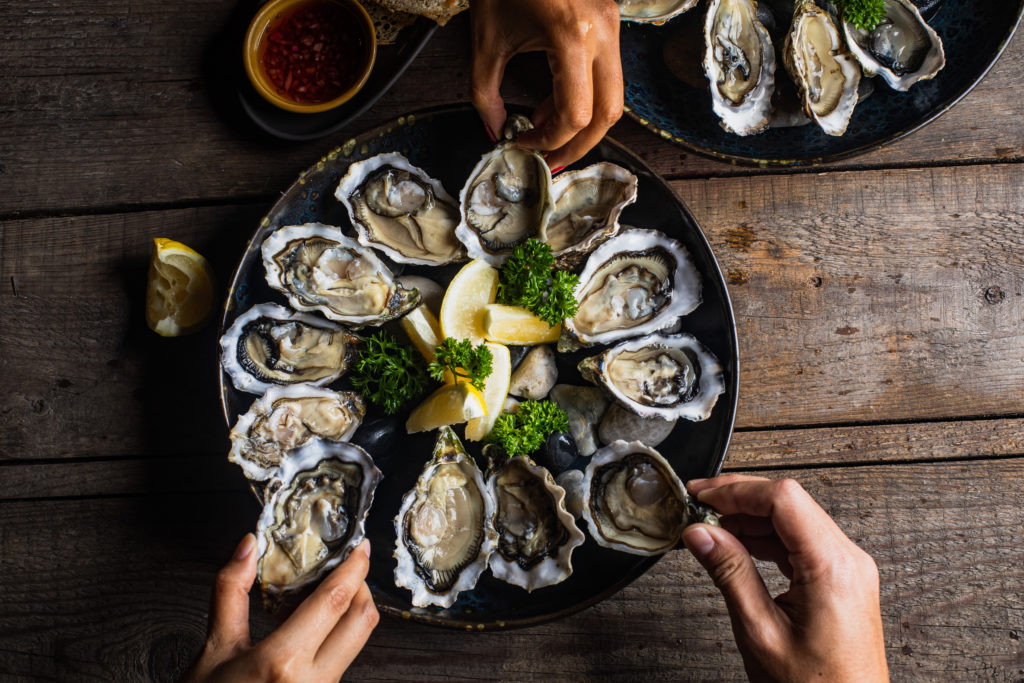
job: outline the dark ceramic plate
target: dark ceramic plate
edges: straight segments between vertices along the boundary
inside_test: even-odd
[[[760,134],[744,137],[724,132],[712,111],[708,89],[689,86],[671,73],[662,54],[667,40],[677,40],[702,45],[701,30],[703,7],[693,10],[662,26],[622,23],[621,50],[625,82],[625,99],[628,115],[666,139],[705,156],[733,163],[767,166],[811,165],[858,155],[873,150],[916,131],[952,107],[982,79],[1005,48],[1019,23],[1024,6],[1023,0],[973,0],[969,2],[946,0],[929,17],[929,22],[943,40],[947,60],[945,68],[932,80],[916,83],[906,94],[892,91],[877,77],[875,92],[855,109],[847,134],[841,137],[826,136],[816,125],[771,129]],[[789,79],[780,59],[776,79]]]
[[[393,580],[395,531],[392,523],[404,494],[411,488],[432,451],[435,434],[406,435],[403,427],[406,415],[387,418],[372,410],[352,440],[368,450],[385,476],[377,491],[366,529],[373,549],[369,583],[380,611],[427,623],[472,630],[508,628],[533,624],[572,614],[617,592],[658,560],[603,549],[590,539],[573,554],[574,573],[566,582],[529,593],[497,580],[486,571],[473,591],[464,592],[450,609],[415,608],[410,605],[410,591],[396,587]],[[268,213],[247,246],[231,286],[222,323],[221,335],[240,312],[268,300],[288,305],[283,296],[267,286],[258,246],[276,227],[318,221],[351,230],[345,209],[332,193],[351,162],[388,151],[399,151],[437,178],[455,196],[481,155],[492,147],[475,111],[468,106],[454,106],[417,112],[362,135],[342,148],[336,148],[303,173]],[[665,183],[630,152],[607,138],[579,164],[608,160],[628,168],[639,177],[639,201],[623,212],[624,224],[658,229],[682,241],[703,277],[703,304],[682,320],[682,330],[696,335],[720,360],[725,368],[726,388],[707,422],[693,423],[681,419],[668,440],[658,447],[684,480],[718,473],[730,439],[737,398],[738,351],[734,320],[725,284],[707,241],[686,207]],[[257,397],[236,391],[227,376],[221,373],[222,403],[229,426]],[[575,368],[580,353],[559,358],[559,382],[585,385]],[[440,267],[405,267],[401,272],[422,274],[445,284],[461,266]],[[479,445],[466,442],[470,451],[479,456]],[[344,377],[334,387],[345,387]]]

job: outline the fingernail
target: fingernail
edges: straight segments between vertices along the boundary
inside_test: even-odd
[[[495,143],[497,140],[496,136],[488,124],[485,123],[484,126],[487,134],[491,142]]]
[[[242,560],[248,557],[256,547],[256,541],[255,536],[251,533],[245,535],[237,547],[232,558],[234,560]]]
[[[370,543],[368,539],[364,539],[358,547],[366,554],[367,558],[369,558],[371,553]]]
[[[556,174],[560,172],[566,168],[565,164],[551,170],[552,175]]]
[[[695,478],[697,479],[692,479],[686,482],[687,487],[699,484],[707,480],[707,478]]]
[[[686,530],[683,539],[685,544],[692,554],[699,558],[704,558],[708,556],[715,546],[715,541],[705,529],[699,526],[693,526]]]

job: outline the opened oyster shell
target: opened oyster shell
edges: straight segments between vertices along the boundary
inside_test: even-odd
[[[238,390],[261,395],[274,385],[307,383],[322,387],[342,376],[354,359],[359,338],[341,326],[311,315],[298,313],[276,304],[263,304],[254,306],[237,318],[229,329],[220,339],[222,367]]]
[[[769,34],[757,17],[757,6],[755,0],[711,0],[707,13],[704,28],[705,52],[703,64],[705,73],[710,83],[713,111],[721,120],[722,127],[727,131],[740,135],[760,133],[770,124],[776,64],[774,48]]]
[[[693,421],[701,421],[708,418],[718,398],[725,390],[722,368],[715,356],[689,334],[669,335],[653,334],[624,342],[600,354],[580,361],[579,370],[587,380],[602,385],[621,406],[642,417],[658,417],[668,420],[683,418]]]
[[[500,458],[487,480],[487,487],[497,504],[493,523],[497,536],[497,545],[489,560],[490,569],[496,578],[529,590],[560,583],[572,574],[572,551],[584,542],[584,536],[565,507],[565,490],[556,484],[549,471],[525,457]]]
[[[403,314],[418,305],[419,295],[416,290],[407,290],[398,285],[391,272],[371,250],[346,237],[338,228],[317,223],[279,228],[266,238],[261,249],[268,284],[286,295],[292,306],[301,311],[318,311],[331,320],[349,323],[356,328],[380,324]]]
[[[623,209],[637,199],[637,177],[624,168],[608,162],[601,162],[584,168],[563,173],[553,183],[554,208],[545,227],[539,232],[539,239],[550,245],[558,268],[573,269],[594,249],[619,231],[619,217]]]
[[[486,567],[497,540],[493,525],[495,504],[486,487],[482,474],[450,427],[443,427],[439,432],[432,459],[427,463],[414,488],[407,493],[395,521],[396,539],[395,557],[397,564],[394,575],[396,585],[412,590],[412,605],[419,607],[429,606],[450,607],[462,591],[472,589]]]
[[[792,22],[784,48],[784,63],[798,89],[805,112],[827,135],[840,136],[844,134],[858,100],[858,88],[861,76],[861,70],[855,58],[850,54],[842,37],[829,15],[811,0],[796,0]]]
[[[423,265],[441,265],[466,259],[464,248],[454,234],[460,219],[458,204],[445,190],[439,181],[432,178],[423,170],[413,165],[401,154],[392,152],[379,155],[351,164],[334,194],[346,207],[361,244],[379,249],[395,261]]]
[[[527,118],[515,114],[509,118],[503,139],[494,150],[484,155],[471,173],[460,194],[461,221],[456,230],[457,237],[465,246],[470,257],[482,259],[497,267],[505,261],[514,247],[538,235],[544,230],[553,207],[551,173],[544,159],[537,151],[518,148],[514,142],[520,133],[533,127]]]
[[[624,338],[637,336],[668,328],[680,317],[693,311],[701,303],[701,278],[688,253],[682,244],[659,231],[630,228],[623,231],[597,248],[589,257],[574,292],[580,307],[574,317],[565,321],[558,345],[559,351],[568,351],[584,346],[610,343]]]
[[[658,25],[664,23],[695,6],[699,0],[616,0],[622,20],[634,22],[650,23]]]
[[[351,551],[365,536],[364,524],[373,500],[374,492],[382,476],[367,452],[352,444],[316,440],[293,452],[283,461],[279,476],[274,478],[267,487],[265,505],[257,525],[258,574],[265,598],[271,605],[281,599],[283,594],[314,582],[346,558]]]
[[[353,392],[337,392],[304,384],[285,387],[275,386],[254,402],[248,411],[239,417],[230,433],[231,449],[227,459],[241,467],[246,477],[255,481],[263,481],[277,473],[283,459],[289,453],[318,438],[336,442],[347,441],[358,428],[366,411],[365,401],[360,394]]]
[[[860,29],[848,22],[843,21],[843,29],[849,50],[859,62],[866,76],[881,75],[888,85],[897,91],[906,91],[918,81],[933,78],[945,65],[945,57],[942,42],[937,33],[925,22],[916,6],[908,0],[885,0],[885,19],[872,31]]]

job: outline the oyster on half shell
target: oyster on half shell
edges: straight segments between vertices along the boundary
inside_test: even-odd
[[[619,7],[620,15],[623,21],[650,23],[658,25],[663,24],[678,15],[692,8],[697,4],[698,0],[616,0]]]
[[[302,311],[318,311],[331,320],[348,323],[357,328],[369,325],[378,325],[403,314],[419,303],[419,293],[415,290],[406,290],[397,283],[391,272],[370,249],[345,236],[338,228],[317,223],[279,228],[266,238],[261,249],[268,284],[286,295],[292,306]]]
[[[888,85],[897,91],[906,91],[918,81],[933,78],[945,65],[944,47],[939,36],[924,20],[915,4],[907,0],[885,0],[885,19],[872,31],[857,28],[849,22],[843,21],[843,29],[849,50],[860,63],[865,76],[881,75]]]
[[[360,394],[348,391],[338,392],[305,384],[289,386],[274,386],[252,404],[249,410],[238,418],[230,433],[231,449],[227,459],[241,467],[246,477],[255,481],[265,480],[276,474],[285,455],[318,438],[337,442],[348,441],[359,426],[366,411],[365,401]]]
[[[440,183],[399,153],[392,152],[379,155],[351,164],[334,194],[346,207],[361,244],[379,249],[395,261],[423,265],[441,265],[466,259],[464,248],[454,234],[460,219],[457,201],[448,194]]]

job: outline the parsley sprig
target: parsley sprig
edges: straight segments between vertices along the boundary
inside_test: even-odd
[[[873,31],[886,17],[885,4],[884,0],[836,0],[842,12],[843,18],[861,30]]]
[[[358,358],[354,365],[351,379],[354,387],[373,403],[381,407],[386,414],[396,414],[405,403],[421,395],[427,386],[427,378],[422,357],[413,349],[400,343],[388,332],[380,330],[365,339],[359,347]]]
[[[568,415],[552,401],[522,401],[516,413],[502,413],[485,439],[486,442],[499,444],[510,457],[530,455],[543,446],[548,435],[569,430]]]
[[[493,354],[483,343],[474,348],[469,339],[457,340],[448,336],[436,348],[436,360],[430,363],[427,370],[436,381],[443,382],[446,370],[452,372],[457,381],[467,381],[479,390],[483,391],[486,378],[491,374],[492,368]]]
[[[561,324],[563,320],[574,316],[579,306],[573,293],[579,279],[577,275],[566,271],[554,270],[554,259],[550,245],[531,238],[515,248],[500,270],[497,299],[499,303],[518,306],[528,309],[551,326]]]

